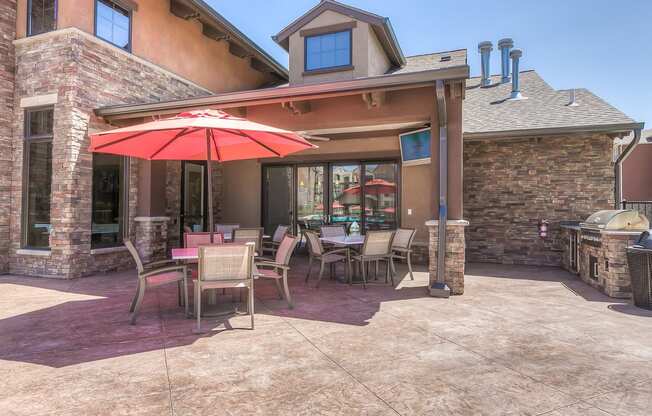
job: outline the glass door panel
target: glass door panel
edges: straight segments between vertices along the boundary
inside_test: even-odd
[[[305,229],[311,229],[318,230],[325,221],[326,212],[324,186],[324,179],[325,171],[324,166],[297,166],[297,173],[297,235],[301,235],[300,232]]]
[[[183,231],[199,232],[206,231],[205,218],[205,208],[206,204],[205,193],[205,165],[191,162],[184,162],[183,192],[182,219]]]
[[[264,168],[263,175],[263,226],[266,234],[272,235],[278,225],[286,225],[293,226],[294,186],[293,166],[268,166]]]
[[[356,227],[360,227],[361,217],[361,207],[360,168],[360,164],[351,164],[349,165],[333,165],[331,168],[331,202],[330,206],[331,212],[330,222],[333,224],[345,224],[350,232],[355,232]],[[362,229],[358,228],[359,232]]]
[[[395,163],[364,164],[364,217],[365,230],[374,230],[395,229],[397,226],[397,211],[398,207],[397,200],[398,196],[397,191],[397,184],[398,180],[397,167]]]

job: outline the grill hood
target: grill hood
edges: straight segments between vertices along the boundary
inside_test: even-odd
[[[650,225],[648,219],[637,211],[631,210],[602,210],[596,212],[588,217],[585,222],[581,223],[580,227],[585,228],[589,228],[601,230],[624,231],[645,231],[649,229]]]

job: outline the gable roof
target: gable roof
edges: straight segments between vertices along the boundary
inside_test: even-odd
[[[467,49],[458,49],[460,50],[446,51],[406,57],[406,64],[400,68],[393,68],[388,71],[387,74],[398,74],[418,72],[467,65]]]
[[[594,131],[627,132],[643,126],[586,89],[575,89],[577,106],[569,106],[571,90],[555,90],[533,70],[520,72],[521,93],[526,100],[509,100],[512,83],[500,84],[500,75],[491,76],[491,87],[480,88],[480,77],[470,78],[467,82],[464,108],[463,129],[465,138],[497,136],[548,134],[567,132]]]
[[[303,15],[296,19],[283,29],[276,35],[272,37],[274,41],[287,51],[289,51],[289,37],[311,21],[323,13],[328,10],[368,23],[371,26],[388,56],[395,66],[400,67],[405,65],[405,58],[396,37],[389,19],[333,0],[320,0],[322,1]]]

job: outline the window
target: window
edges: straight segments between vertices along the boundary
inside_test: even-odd
[[[114,247],[122,244],[124,232],[125,217],[127,178],[126,157],[106,154],[93,154],[92,208],[91,249]]]
[[[96,0],[95,29],[95,35],[127,51],[131,51],[131,15],[130,11],[109,0]]]
[[[23,200],[23,246],[27,248],[44,249],[49,248],[49,237],[51,229],[50,216],[51,183],[52,179],[52,149],[53,127],[53,109],[28,110],[25,114],[24,171]]]
[[[28,36],[35,35],[51,31],[56,29],[56,16],[57,0],[28,0],[28,19],[27,26]]]
[[[310,71],[349,66],[351,65],[351,30],[344,31],[326,34],[305,37],[305,70]]]

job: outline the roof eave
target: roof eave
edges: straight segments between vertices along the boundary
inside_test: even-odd
[[[628,133],[634,130],[642,129],[645,124],[641,122],[633,122],[629,123],[605,124],[572,126],[564,127],[542,128],[497,131],[479,132],[464,132],[463,136],[465,140],[482,139],[505,139],[523,137],[529,137],[583,133]]]
[[[364,91],[393,88],[402,88],[421,85],[428,85],[437,80],[444,80],[467,79],[469,75],[469,69],[468,64],[449,68],[401,74],[396,74],[364,78],[348,81],[340,81],[316,84],[270,88],[229,93],[185,99],[144,104],[132,104],[111,106],[95,109],[95,115],[109,119],[114,118],[122,118],[126,115],[148,114],[158,112],[168,112],[190,108],[213,107],[233,107],[251,105],[260,105],[269,103],[286,101],[290,99],[298,100],[316,98],[320,95],[342,95]]]

